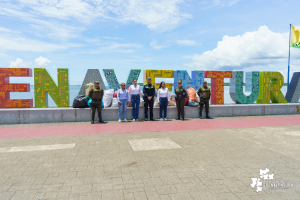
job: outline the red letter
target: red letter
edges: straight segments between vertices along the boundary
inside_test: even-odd
[[[15,77],[32,77],[32,70],[28,68],[0,68],[0,108],[28,108],[33,107],[33,99],[10,99],[10,92],[30,92],[30,84],[10,84],[9,82],[9,78],[10,76]]]
[[[205,71],[205,78],[211,78],[211,104],[224,104],[224,78],[232,78],[232,71]]]

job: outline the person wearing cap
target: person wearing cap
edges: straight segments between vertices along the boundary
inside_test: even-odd
[[[177,119],[175,120],[180,120],[180,115],[181,117],[181,119],[184,120],[184,113],[185,99],[187,95],[187,93],[185,87],[182,86],[182,82],[180,79],[178,82],[178,87],[175,88],[175,93],[176,97],[175,95],[177,110]]]
[[[150,82],[152,82],[151,77],[148,77],[147,79],[147,83],[143,86],[144,102],[144,113],[145,121],[149,120],[148,119],[148,105],[150,108],[150,120],[153,121],[154,121],[153,114],[153,108],[155,92],[155,88],[153,84]]]
[[[209,116],[209,102],[211,94],[210,88],[208,87],[207,86],[207,81],[203,81],[203,86],[198,89],[197,92],[197,93],[200,98],[200,103],[199,101],[200,106],[199,111],[200,119],[204,118],[202,116],[203,106],[205,105],[206,118],[208,119],[212,119]]]
[[[99,120],[100,123],[104,123],[104,121],[102,119],[102,113],[101,115],[102,107],[102,100],[104,92],[102,88],[100,87],[99,86],[99,81],[94,81],[95,87],[90,90],[89,93],[88,98],[89,96],[92,100],[91,106],[92,110],[92,117],[91,124],[94,124],[94,119],[96,110],[97,108]]]

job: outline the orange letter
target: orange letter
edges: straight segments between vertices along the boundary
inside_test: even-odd
[[[9,82],[9,78],[10,76],[15,77],[32,77],[32,70],[28,68],[0,68],[0,108],[28,108],[33,107],[33,99],[10,99],[10,92],[30,92],[30,84],[10,84]]]
[[[224,104],[224,78],[232,78],[232,71],[205,71],[205,78],[211,78],[211,104]]]

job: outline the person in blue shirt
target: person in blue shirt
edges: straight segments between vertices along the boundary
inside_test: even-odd
[[[117,94],[117,98],[119,110],[119,122],[121,122],[122,114],[123,112],[124,117],[124,121],[127,122],[126,115],[127,108],[129,97],[129,93],[125,87],[125,83],[122,83],[121,85],[121,89],[118,90]]]

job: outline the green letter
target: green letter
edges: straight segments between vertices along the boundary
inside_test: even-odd
[[[48,97],[47,93],[49,94],[55,103],[58,107],[69,107],[69,90],[68,73],[68,69],[64,68],[58,68],[57,70],[58,82],[58,87],[56,84],[45,68],[35,68],[34,71],[34,75],[35,97],[35,107],[39,108],[42,107],[47,107],[48,105]]]
[[[260,72],[260,76],[259,95],[257,99],[256,103],[269,104],[271,100],[273,104],[274,103],[287,103],[287,101],[283,95],[280,89],[281,89],[284,83],[284,79],[281,73],[279,72]]]

